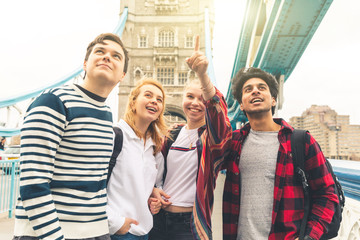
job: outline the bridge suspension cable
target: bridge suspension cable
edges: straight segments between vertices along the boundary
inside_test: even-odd
[[[80,74],[83,70],[83,69],[82,65],[64,77],[56,81],[46,85],[42,87],[40,87],[27,93],[2,99],[0,99],[0,108],[1,108],[13,105],[17,103],[18,102],[23,101],[27,99],[35,97],[41,93],[43,91],[47,89],[57,87],[62,85],[69,81]],[[113,32],[114,33],[120,36],[122,35],[123,29],[124,29],[128,14],[128,9],[126,8],[121,16],[117,25]]]
[[[0,108],[2,108],[14,105],[17,103],[37,96],[42,92],[47,89],[57,87],[63,85],[80,74],[84,71],[82,65],[74,70],[64,77],[51,83],[41,87],[37,88],[26,93],[6,98],[0,99]],[[121,36],[123,32],[128,15],[128,8],[125,8],[119,20],[117,25],[114,30],[113,33]],[[20,134],[20,129],[16,128],[10,128],[0,127],[0,136],[8,137],[13,136]]]

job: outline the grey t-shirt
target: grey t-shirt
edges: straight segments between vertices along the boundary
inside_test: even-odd
[[[250,132],[243,145],[240,158],[239,167],[241,175],[241,189],[240,212],[238,226],[237,240],[263,240],[261,239],[267,240],[270,232],[272,215],[273,201],[274,183],[276,164],[279,147],[278,132],[262,132],[250,130]]]

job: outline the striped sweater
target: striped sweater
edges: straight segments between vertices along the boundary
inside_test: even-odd
[[[41,239],[82,239],[105,235],[109,232],[106,214],[106,185],[107,169],[112,149],[113,140],[112,121],[112,115],[109,108],[102,102],[96,101],[85,94],[75,85],[47,90],[39,96],[30,106],[27,111],[21,133],[21,157],[20,196],[17,203],[14,236],[36,236]]]

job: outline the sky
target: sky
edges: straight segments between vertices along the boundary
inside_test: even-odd
[[[87,45],[101,32],[112,32],[118,23],[121,0],[13,0],[11,1],[0,1],[0,29],[1,33],[0,42],[2,49],[0,57],[0,99],[12,96],[31,89],[35,89],[62,78],[82,65]],[[360,28],[358,24],[360,20],[360,0],[334,0],[331,6],[292,74],[285,83],[283,109],[279,111],[278,116],[288,120],[293,116],[299,116],[313,104],[320,105],[328,105],[340,115],[350,115],[351,124],[360,124],[360,111],[358,105],[359,101],[360,77],[358,70],[360,51]],[[215,0],[215,23],[213,45],[213,60],[218,87],[226,95],[231,73],[240,32],[244,0]],[[109,103],[113,110],[117,110],[116,87],[109,97]],[[0,108],[0,121],[4,121],[6,110]],[[25,108],[27,103],[21,103],[19,108]],[[9,121],[16,122],[15,118]]]

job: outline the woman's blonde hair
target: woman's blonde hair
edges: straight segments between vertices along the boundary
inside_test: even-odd
[[[197,86],[198,86],[201,91],[201,85],[202,87],[200,80],[196,79],[195,79],[193,80],[192,80],[186,83],[186,85],[184,87],[184,95],[186,94],[186,90],[190,88],[190,87]]]
[[[135,125],[134,117],[136,113],[132,110],[140,93],[140,88],[145,85],[152,85],[160,89],[163,95],[163,104],[162,102],[163,107],[160,114],[158,118],[150,124],[145,134],[145,137],[150,136],[155,144],[154,154],[158,153],[161,149],[163,141],[163,137],[167,135],[167,131],[168,129],[165,120],[164,116],[165,106],[165,93],[163,87],[161,83],[151,78],[146,78],[137,82],[135,88],[131,91],[129,96],[126,110],[124,116],[125,121],[129,124],[139,138],[143,137],[141,133]]]

